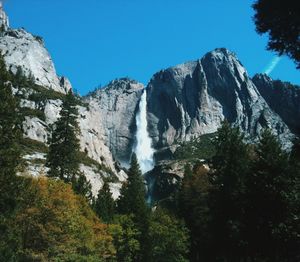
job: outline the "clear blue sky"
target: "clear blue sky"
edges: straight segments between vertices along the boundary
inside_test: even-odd
[[[25,0],[5,0],[5,9],[9,16],[12,27],[22,27],[35,34],[40,35],[45,39],[46,45],[52,56],[58,73],[67,76],[71,81],[73,85],[81,94],[85,94],[100,84],[104,85],[113,79],[128,76],[146,84],[154,73],[162,69],[191,60],[195,60],[217,47],[225,47],[235,52],[251,76],[258,72],[263,72],[274,57],[273,53],[265,50],[267,38],[257,35],[252,19],[253,13],[251,8],[252,0],[142,0]],[[270,75],[273,78],[300,84],[300,71],[295,69],[295,65],[287,58],[282,58]]]

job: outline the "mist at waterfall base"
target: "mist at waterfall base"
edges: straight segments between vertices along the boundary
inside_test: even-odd
[[[152,141],[149,135],[147,127],[148,127],[147,120],[147,94],[146,89],[144,89],[139,105],[139,110],[136,116],[136,124],[137,128],[136,135],[136,144],[134,150],[136,154],[141,170],[143,174],[153,169],[154,165],[154,150],[152,147]],[[152,181],[148,181],[147,190],[147,202],[151,205],[151,186],[153,183]]]

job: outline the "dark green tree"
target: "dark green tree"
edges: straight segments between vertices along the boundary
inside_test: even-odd
[[[299,188],[294,178],[293,169],[289,165],[288,154],[282,150],[281,146],[276,137],[272,134],[270,130],[266,130],[262,133],[261,138],[256,150],[256,158],[254,161],[251,175],[247,177],[247,202],[245,206],[247,220],[245,220],[246,224],[246,239],[249,244],[248,248],[251,252],[248,256],[254,256],[265,261],[297,261],[296,256],[299,259],[299,198]]]
[[[15,196],[13,195],[15,184],[17,180],[16,176],[17,168],[20,164],[21,160],[21,151],[19,145],[22,138],[22,131],[21,127],[22,121],[18,100],[12,93],[12,87],[9,81],[9,75],[6,69],[3,57],[0,55],[0,131],[0,213],[4,212],[8,209],[13,209]]]
[[[91,186],[82,173],[79,168],[80,160],[79,154],[80,146],[78,137],[80,133],[80,131],[77,120],[78,116],[78,111],[77,106],[79,102],[77,97],[74,96],[71,89],[64,98],[63,101],[60,116],[57,121],[53,124],[51,137],[49,140],[49,152],[47,156],[46,166],[49,168],[48,175],[50,177],[56,177],[61,179],[67,183],[72,183],[73,188],[76,193],[81,194],[91,199]]]
[[[150,248],[150,261],[175,262],[183,262],[188,261],[189,245],[189,233],[183,222],[171,215],[166,211],[160,208],[153,212],[151,217],[149,233],[150,243],[149,250]]]
[[[256,29],[259,34],[263,34],[268,33],[269,39],[267,49],[270,50],[276,51],[279,55],[286,54],[296,62],[297,68],[300,68],[300,25],[299,6],[299,2],[295,0],[259,0],[254,3],[253,7],[255,11],[254,21],[256,26]]]
[[[290,154],[290,172],[292,175],[292,184],[289,196],[290,196],[290,221],[289,219],[290,228],[293,228],[293,232],[294,234],[293,239],[294,247],[300,246],[300,190],[300,139],[296,138],[294,141],[291,153]],[[300,261],[300,252],[298,248],[296,248],[294,256],[296,260]]]
[[[185,223],[189,230],[191,243],[190,250],[190,261],[208,261],[214,253],[214,247],[212,244],[212,234],[210,229],[211,219],[209,204],[209,193],[212,187],[207,170],[206,171],[200,163],[200,165],[196,165],[193,171],[189,168],[186,168],[185,174],[182,182],[178,196],[179,208],[179,215],[184,218]]]
[[[117,202],[118,210],[121,214],[133,214],[139,222],[143,223],[144,218],[148,217],[149,210],[148,209],[145,198],[146,193],[145,188],[144,180],[135,154],[133,154],[131,160],[131,164],[130,168],[128,172],[128,179],[123,185],[121,189],[121,194]]]
[[[218,131],[216,141],[215,139],[216,153],[212,161],[212,170],[211,181],[213,186],[210,192],[209,197],[210,208],[212,217],[212,223],[211,227],[213,235],[214,253],[217,259],[222,259],[226,258],[232,261],[240,257],[244,252],[245,244],[242,240],[242,234],[244,226],[242,222],[244,217],[245,180],[249,172],[249,165],[250,159],[248,147],[243,141],[243,137],[238,128],[233,128],[225,121],[222,126]]]
[[[115,212],[115,203],[113,197],[112,199],[112,194],[110,191],[109,183],[105,180],[103,185],[101,189],[99,191],[96,199],[94,205],[94,209],[96,213],[104,222],[109,223],[111,222],[114,216]]]
[[[149,215],[149,209],[146,203],[145,195],[146,196],[144,180],[138,163],[136,155],[133,153],[131,160],[131,164],[130,168],[128,172],[128,179],[123,185],[121,189],[121,194],[117,202],[117,207],[118,211],[122,214],[133,215],[133,220],[136,226],[141,233],[140,241],[141,249],[140,261],[148,261],[148,251],[149,253],[148,244]]]
[[[300,138],[296,137],[293,142],[293,144],[290,157],[291,159],[294,163],[295,164],[299,164],[300,162]]]
[[[11,75],[7,72],[5,63],[0,50],[0,257],[5,261],[9,261],[14,255],[14,248],[18,241],[16,236],[10,232],[9,221],[11,221],[11,217],[18,207],[21,196],[21,188],[23,184],[22,179],[16,175],[19,166],[21,162],[21,151],[19,145],[22,138],[22,131],[21,127],[22,121],[18,99],[12,94],[12,87],[9,81]]]
[[[113,242],[117,252],[116,256],[118,262],[131,262],[140,261],[141,246],[140,243],[141,233],[133,221],[133,215],[121,215],[115,217],[115,222],[114,220],[115,225],[110,225],[111,233],[113,236]]]
[[[79,174],[79,157],[78,153],[80,148],[78,136],[80,133],[77,120],[78,117],[77,100],[70,90],[66,96],[65,96],[63,101],[59,119],[54,123],[51,137],[49,141],[49,153],[48,153],[46,166],[49,167],[48,176],[51,177],[57,177],[67,182],[71,182],[73,178]]]

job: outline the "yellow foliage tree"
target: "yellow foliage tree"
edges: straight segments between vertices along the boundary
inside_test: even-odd
[[[70,185],[58,180],[43,178],[33,179],[29,190],[27,190],[25,202],[27,204],[16,214],[15,227],[19,232],[21,243],[21,247],[19,252],[19,256],[30,260],[47,261],[109,261],[115,257],[115,250],[112,242],[112,238],[108,231],[107,225],[101,223],[89,206],[85,198],[74,193]]]

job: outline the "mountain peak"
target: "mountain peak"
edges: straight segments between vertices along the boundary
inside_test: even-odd
[[[261,80],[267,82],[271,82],[272,80],[273,79],[266,74],[262,73],[257,73],[259,74],[255,74],[253,77],[253,80]]]
[[[125,78],[118,78],[113,80],[106,85],[105,86],[96,88],[95,90],[91,92],[86,95],[86,98],[90,97],[97,96],[103,93],[119,93],[119,94],[128,92],[132,92],[144,89],[144,85],[134,80],[127,77],[123,77]]]
[[[222,62],[236,62],[240,64],[241,64],[236,54],[228,49],[224,48],[217,48],[212,51],[209,52],[204,55],[203,59],[207,58]]]
[[[236,57],[235,53],[226,48],[222,47],[220,48],[216,48],[212,51],[208,53],[218,54],[222,54],[228,56],[234,56]]]
[[[213,67],[218,73],[218,75],[222,75],[226,71],[230,72],[230,74],[238,76],[242,80],[244,80],[246,76],[248,76],[247,72],[235,53],[225,48],[216,48],[216,49],[204,55],[201,61],[202,64],[207,66],[213,70]]]
[[[131,79],[127,77],[123,77],[125,78],[118,78],[113,80],[105,87],[104,87],[105,89],[120,90],[138,89],[143,89],[144,87],[143,85],[135,80]]]

